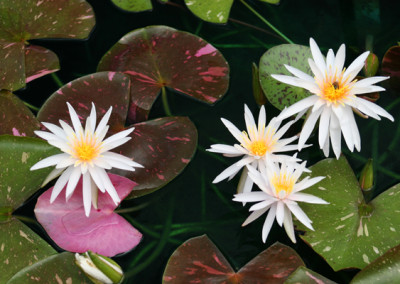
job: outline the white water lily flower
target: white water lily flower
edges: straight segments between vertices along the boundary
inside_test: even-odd
[[[284,225],[285,230],[292,242],[296,242],[291,214],[293,213],[299,221],[305,225],[309,229],[314,230],[311,224],[312,222],[296,202],[303,202],[317,204],[328,204],[327,202],[315,196],[299,192],[317,183],[326,177],[321,176],[312,178],[307,177],[298,182],[297,181],[304,171],[308,171],[305,167],[306,161],[299,166],[294,163],[288,163],[284,162],[281,166],[268,160],[267,163],[262,166],[258,170],[248,165],[250,178],[255,182],[262,191],[255,191],[246,193],[236,194],[233,200],[241,202],[258,202],[250,208],[252,212],[242,225],[245,226],[258,218],[263,214],[269,210],[268,214],[264,223],[262,231],[262,239],[265,243],[275,218],[280,227]]]
[[[211,145],[207,151],[220,153],[228,157],[234,157],[243,156],[243,158],[226,169],[222,172],[214,179],[213,183],[217,183],[227,178],[230,180],[245,166],[250,164],[257,168],[266,159],[270,159],[276,161],[282,161],[286,159],[297,161],[299,159],[284,155],[277,155],[277,153],[296,150],[299,146],[295,145],[287,145],[297,139],[297,135],[287,139],[280,139],[294,122],[294,121],[289,122],[279,129],[281,121],[273,117],[266,127],[266,114],[264,106],[261,107],[258,119],[258,127],[255,122],[254,117],[246,104],[244,114],[247,131],[241,131],[229,121],[223,118],[221,120],[231,133],[240,143],[233,145],[217,144]],[[253,184],[252,180],[248,178],[246,168],[245,168],[240,182],[238,188],[238,192],[249,192]]]
[[[112,106],[107,112],[96,127],[96,111],[93,102],[90,116],[87,118],[85,128],[83,129],[77,114],[71,105],[67,103],[73,127],[73,128],[63,121],[59,119],[60,127],[50,123],[43,122],[41,123],[52,132],[39,131],[35,131],[36,135],[48,141],[48,143],[60,149],[63,153],[54,155],[41,160],[31,167],[31,171],[51,166],[56,166],[54,170],[49,174],[44,184],[61,174],[52,191],[50,202],[52,203],[57,197],[66,184],[66,201],[71,197],[81,176],[82,178],[83,202],[86,216],[89,216],[91,208],[91,202],[97,209],[97,201],[98,189],[102,192],[107,192],[110,196],[116,205],[121,201],[105,170],[113,168],[117,168],[129,171],[135,171],[134,167],[143,167],[143,166],[120,154],[114,153],[109,151],[127,142],[131,138],[126,136],[130,134],[135,128],[132,128],[122,131],[103,140],[107,133],[109,127],[107,123],[110,117],[112,110]]]
[[[361,139],[353,113],[353,109],[379,120],[381,115],[393,121],[393,117],[385,110],[377,105],[369,101],[356,96],[356,95],[380,91],[384,91],[385,89],[374,84],[389,78],[381,76],[371,77],[357,81],[355,78],[363,66],[369,52],[365,52],[358,57],[353,62],[347,69],[343,68],[345,60],[345,44],[341,45],[335,57],[334,52],[330,49],[325,60],[319,48],[314,40],[310,37],[310,46],[313,58],[309,60],[309,64],[314,75],[313,77],[293,67],[285,65],[288,71],[292,73],[295,77],[282,75],[270,75],[275,79],[287,84],[304,88],[314,94],[298,102],[283,110],[278,117],[280,119],[285,119],[297,113],[301,116],[308,110],[311,112],[306,120],[299,138],[299,150],[303,147],[306,141],[309,137],[319,117],[319,144],[326,157],[329,155],[329,136],[331,141],[333,150],[338,159],[341,151],[341,134],[342,132],[346,143],[352,153],[355,147],[359,152],[361,148]]]

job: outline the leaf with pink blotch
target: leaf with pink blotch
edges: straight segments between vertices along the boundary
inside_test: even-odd
[[[173,253],[168,262],[163,275],[163,284],[172,283],[224,283],[228,284],[247,283],[282,283],[286,280],[288,276],[300,266],[304,266],[304,263],[295,251],[289,247],[277,242],[270,247],[259,254],[237,272],[235,272],[222,254],[210,239],[205,235],[190,239],[183,244]]]
[[[54,53],[44,48],[28,44],[30,39],[54,38],[82,39],[88,37],[95,23],[94,13],[90,5],[84,0],[21,0],[19,1],[0,1],[0,58],[2,63],[0,66],[0,90],[4,89],[12,91],[17,90],[25,86],[26,83],[41,76],[54,72],[59,68],[58,58]]]
[[[167,87],[206,103],[213,104],[226,93],[229,81],[229,66],[221,53],[213,46],[197,36],[165,26],[150,26],[132,31],[124,36],[104,55],[99,64],[98,71],[110,70],[123,72],[130,75],[132,80],[131,97],[131,102],[128,115],[128,121],[132,123],[147,120],[148,114],[161,89]]]
[[[89,218],[85,215],[82,196],[82,181],[80,180],[71,198],[66,203],[65,196],[61,195],[51,204],[50,199],[52,188],[46,191],[39,197],[34,211],[37,219],[44,228],[52,240],[60,247],[64,250],[81,253],[89,250],[107,256],[111,257],[117,254],[126,252],[134,248],[141,240],[142,234],[123,218],[114,212],[116,206],[109,195],[106,193],[99,192],[98,199],[98,210],[92,208]],[[117,175],[109,174],[110,179],[114,186],[121,200],[125,198],[133,189],[136,183],[126,178]]]

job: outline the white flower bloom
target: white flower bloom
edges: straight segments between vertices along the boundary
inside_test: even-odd
[[[96,128],[96,111],[93,102],[90,115],[86,121],[85,129],[83,129],[77,114],[71,105],[67,103],[73,127],[73,128],[63,121],[59,119],[60,127],[50,123],[43,122],[42,124],[52,132],[35,131],[36,135],[48,141],[48,143],[60,149],[63,153],[54,155],[41,160],[31,167],[31,171],[51,166],[56,166],[46,179],[46,183],[61,174],[53,189],[50,200],[51,203],[55,200],[63,188],[68,183],[66,190],[66,201],[71,197],[79,180],[82,175],[83,193],[83,200],[86,216],[89,216],[91,208],[91,202],[97,208],[97,199],[98,189],[102,192],[107,191],[116,205],[121,201],[105,170],[106,169],[117,168],[130,171],[135,171],[134,167],[141,167],[143,166],[122,155],[108,151],[127,142],[131,138],[126,136],[130,134],[135,128],[132,128],[122,131],[103,140],[107,133],[109,127],[107,123],[111,115],[112,107],[106,113]]]
[[[313,77],[293,67],[285,65],[288,71],[292,73],[295,77],[282,75],[270,75],[275,79],[287,84],[304,88],[314,94],[298,102],[283,110],[278,117],[280,119],[285,119],[297,113],[301,116],[308,110],[311,112],[306,120],[299,138],[299,151],[304,145],[304,144],[309,137],[319,117],[319,144],[325,155],[329,156],[329,136],[331,141],[333,150],[338,159],[341,151],[341,132],[350,151],[354,151],[354,146],[359,152],[361,148],[361,139],[353,113],[352,108],[379,121],[381,116],[385,117],[393,121],[393,117],[385,110],[377,105],[371,102],[356,96],[356,95],[380,91],[384,91],[385,89],[374,84],[389,78],[390,77],[372,77],[363,79],[359,81],[354,79],[362,68],[369,53],[368,51],[360,55],[347,69],[343,68],[345,60],[345,44],[341,45],[335,57],[334,52],[330,49],[325,60],[319,48],[314,40],[310,37],[310,46],[313,58],[309,60],[309,64],[314,75]]]
[[[214,179],[213,183],[217,183],[227,178],[230,180],[245,166],[249,164],[257,168],[264,160],[269,159],[276,161],[282,161],[286,159],[297,161],[298,159],[283,155],[275,155],[277,153],[295,150],[299,147],[296,145],[287,145],[298,138],[295,136],[284,139],[280,139],[294,122],[294,121],[289,122],[279,129],[281,121],[273,117],[266,127],[266,114],[264,106],[261,107],[258,120],[258,128],[250,109],[245,105],[245,111],[244,115],[246,124],[247,131],[242,132],[228,120],[221,118],[222,121],[231,133],[240,143],[240,145],[236,144],[232,146],[223,144],[217,144],[211,145],[208,151],[213,152],[220,153],[228,157],[234,157],[243,156],[242,159],[230,166],[222,172]],[[250,192],[253,182],[248,178],[246,168],[245,168],[240,183],[239,181],[238,192]]]
[[[258,218],[268,210],[269,211],[264,224],[262,232],[262,239],[265,243],[275,218],[280,227],[283,224],[287,234],[294,243],[296,242],[291,213],[295,215],[297,219],[309,229],[313,230],[312,222],[296,202],[304,202],[316,204],[327,204],[327,202],[319,198],[312,195],[299,192],[321,181],[324,177],[305,178],[298,182],[299,178],[305,170],[306,161],[296,168],[294,163],[284,163],[280,166],[268,160],[266,164],[260,167],[259,171],[252,167],[248,166],[250,178],[255,182],[262,191],[236,194],[233,200],[241,202],[258,202],[250,208],[252,212],[242,225],[245,226]]]

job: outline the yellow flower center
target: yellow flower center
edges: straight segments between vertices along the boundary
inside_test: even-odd
[[[77,139],[73,147],[74,151],[74,156],[82,162],[89,162],[95,158],[99,156],[100,149],[100,145],[97,143],[96,138],[91,135],[86,135],[86,137],[81,139]]]
[[[269,150],[268,146],[265,141],[258,140],[253,142],[249,145],[249,149],[252,154],[258,156],[264,156],[267,151]]]
[[[295,184],[295,180],[291,176],[286,174],[287,173],[280,173],[279,175],[275,174],[274,175],[272,179],[272,185],[274,186],[276,194],[278,198],[283,199],[290,195],[292,191]]]
[[[250,138],[246,131],[242,131],[242,137],[245,143],[241,145],[250,152],[251,155],[262,157],[268,152],[271,152],[277,140],[272,138],[275,134],[275,129],[269,127],[265,130],[265,126],[261,126],[258,130],[256,129],[250,129]]]
[[[323,96],[324,99],[330,102],[334,103],[341,102],[342,99],[346,98],[348,94],[350,89],[347,84],[342,84],[336,81],[332,83],[328,82],[325,82],[322,88],[321,88]]]

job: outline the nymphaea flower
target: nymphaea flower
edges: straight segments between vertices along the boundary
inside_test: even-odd
[[[298,113],[301,117],[306,111],[310,111],[309,115],[306,120],[299,138],[299,150],[303,147],[306,141],[309,137],[319,117],[319,144],[325,155],[329,156],[329,137],[331,141],[333,150],[338,159],[341,151],[341,132],[350,151],[354,151],[354,146],[359,152],[361,148],[361,139],[353,113],[353,109],[366,115],[374,118],[380,121],[380,115],[394,121],[393,117],[385,110],[377,105],[369,101],[359,97],[357,95],[385,90],[386,89],[373,85],[390,77],[379,76],[366,78],[359,81],[355,79],[356,76],[362,68],[369,52],[365,52],[353,61],[348,68],[344,68],[345,56],[345,45],[342,44],[336,54],[330,48],[325,59],[315,41],[311,37],[310,42],[310,46],[313,58],[308,60],[309,64],[314,75],[313,77],[293,67],[285,65],[288,71],[295,77],[282,75],[270,75],[275,79],[287,84],[304,88],[314,94],[298,102],[283,110],[277,118],[284,119]]]
[[[36,135],[48,141],[48,143],[60,149],[63,153],[54,155],[41,160],[31,167],[31,171],[55,165],[55,169],[49,174],[44,184],[61,174],[52,191],[50,202],[52,203],[57,197],[66,184],[66,200],[69,199],[74,191],[79,180],[82,176],[83,188],[83,202],[86,216],[89,216],[92,202],[97,209],[97,201],[98,189],[102,192],[107,192],[110,196],[116,205],[121,201],[105,170],[113,168],[117,168],[129,171],[135,171],[134,167],[142,167],[141,165],[120,154],[114,153],[109,151],[127,142],[131,138],[126,136],[130,134],[135,128],[132,128],[122,131],[109,137],[103,141],[107,133],[109,127],[107,123],[110,117],[112,111],[112,107],[108,110],[96,128],[96,111],[93,103],[90,115],[86,120],[85,128],[83,129],[77,114],[71,105],[67,102],[73,128],[63,121],[59,119],[60,127],[50,123],[43,122],[41,123],[52,132],[39,131],[35,131]]]
[[[305,161],[300,166],[291,162],[283,162],[280,167],[279,164],[268,161],[257,170],[249,165],[249,176],[258,186],[263,191],[255,191],[246,193],[236,194],[233,200],[241,202],[258,202],[248,210],[253,211],[241,226],[245,226],[258,218],[263,214],[269,210],[268,214],[264,223],[262,231],[262,239],[265,243],[275,218],[280,227],[284,225],[285,230],[290,239],[295,243],[296,242],[293,225],[292,214],[309,229],[313,230],[312,222],[296,202],[303,202],[317,204],[327,204],[327,202],[315,196],[300,192],[303,190],[321,181],[324,177],[305,178],[298,182],[299,178],[305,170]]]
[[[211,145],[208,151],[213,152],[220,153],[228,157],[236,157],[243,156],[242,159],[230,166],[222,172],[214,179],[213,183],[217,183],[227,178],[230,180],[245,166],[249,164],[257,168],[266,159],[270,159],[276,161],[281,161],[287,159],[294,159],[290,156],[282,155],[276,155],[278,153],[295,150],[299,147],[296,145],[287,145],[297,139],[297,135],[290,138],[282,139],[281,138],[293,123],[293,121],[289,122],[279,129],[281,121],[273,117],[266,127],[266,114],[264,106],[261,107],[258,119],[258,127],[255,122],[254,117],[246,104],[244,114],[247,131],[241,131],[229,121],[223,118],[221,120],[231,133],[240,143],[232,145],[218,144]],[[240,182],[238,188],[238,192],[248,192],[251,190],[253,183],[247,176],[247,169],[245,168]]]

